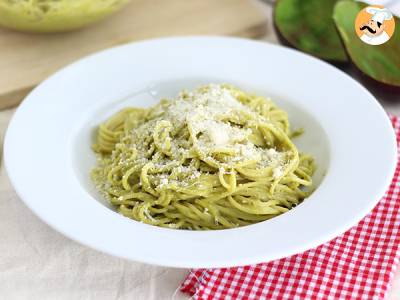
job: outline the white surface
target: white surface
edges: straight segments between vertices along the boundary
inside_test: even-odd
[[[239,265],[272,260],[300,252],[324,242],[343,232],[362,218],[373,207],[383,194],[393,174],[396,154],[393,130],[385,113],[372,96],[362,86],[332,66],[295,51],[263,43],[231,38],[175,38],[132,44],[108,50],[80,61],[57,73],[34,90],[18,109],[10,125],[5,141],[5,160],[9,175],[19,196],[44,221],[59,231],[77,241],[113,255],[154,264],[183,267],[214,267]],[[266,222],[231,230],[201,232],[165,229],[139,223],[123,217],[95,200],[88,173],[95,160],[89,150],[90,138],[95,126],[116,107],[126,104],[146,106],[156,101],[150,96],[143,102],[146,92],[157,91],[157,97],[168,96],[189,85],[217,81],[230,82],[265,95],[270,95],[290,112],[296,126],[303,126],[310,140],[303,144],[304,150],[316,156],[319,167],[326,175],[319,187],[307,201],[289,212]],[[340,88],[332,89],[332,82]]]

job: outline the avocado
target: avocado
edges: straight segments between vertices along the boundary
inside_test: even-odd
[[[334,7],[338,0],[278,0],[275,6],[274,13],[274,24],[279,37],[283,43],[325,60],[338,63],[343,63],[347,61],[347,57],[343,47],[332,17]]]
[[[358,13],[367,5],[350,0],[342,0],[335,5],[333,13],[333,18],[344,45],[346,51],[354,67],[361,72],[361,78],[369,87],[381,89],[383,87],[389,88],[392,91],[400,92],[400,28],[397,28],[389,41],[381,45],[369,45],[363,42],[357,35],[355,31],[355,20]],[[396,23],[399,27],[400,23],[398,18],[395,18]]]

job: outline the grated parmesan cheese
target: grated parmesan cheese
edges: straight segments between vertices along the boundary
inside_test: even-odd
[[[275,167],[273,170],[273,178],[276,179],[282,176],[283,174],[283,170],[282,166],[277,166],[279,167]]]
[[[200,177],[201,173],[193,166],[180,166],[179,158],[190,153],[190,148],[194,146],[208,159],[213,160],[213,151],[229,153],[223,162],[227,170],[236,163],[248,161],[254,161],[257,168],[272,167],[274,178],[278,178],[284,173],[284,166],[288,153],[278,151],[274,148],[264,149],[253,144],[249,139],[253,132],[248,128],[244,128],[228,121],[240,116],[240,112],[244,111],[256,118],[263,118],[249,107],[244,105],[233,96],[229,89],[217,84],[211,84],[190,92],[184,91],[177,98],[158,108],[153,118],[133,130],[131,138],[137,151],[136,162],[143,166],[151,160],[148,154],[148,148],[143,137],[151,137],[158,122],[167,121],[176,129],[187,126],[195,138],[194,144],[184,138],[176,137],[170,140],[171,144],[171,156],[159,157],[154,165],[157,169],[171,166],[174,174],[180,174],[183,179],[168,178],[169,174],[157,173],[152,175],[160,188],[173,185],[180,186],[188,186],[190,182]],[[125,159],[120,161],[123,166]]]

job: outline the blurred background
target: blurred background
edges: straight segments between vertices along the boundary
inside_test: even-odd
[[[364,44],[354,34],[353,20],[355,15],[366,4],[351,0],[341,1],[331,0],[188,0],[28,0],[0,0],[0,84],[0,109],[16,106],[32,88],[48,76],[63,66],[87,54],[120,44],[144,39],[177,35],[227,35],[259,39],[292,47],[325,60],[347,72],[359,80],[391,109],[397,109],[390,101],[399,97],[400,83],[400,32],[395,33],[389,42],[382,46],[374,47]],[[387,6],[394,14],[400,15],[400,1],[396,0],[367,1],[368,2]],[[347,2],[340,6],[337,2]]]

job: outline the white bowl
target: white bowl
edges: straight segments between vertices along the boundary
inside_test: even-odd
[[[396,161],[396,146],[394,133],[387,115],[371,94],[353,79],[329,64],[287,48],[243,39],[215,37],[186,37],[153,40],[125,45],[94,54],[75,63],[56,73],[31,92],[15,113],[7,131],[4,154],[9,177],[21,199],[45,222],[63,234],[83,244],[116,256],[159,265],[178,267],[228,267],[270,261],[307,250],[331,239],[349,229],[370,211],[383,195],[393,175]],[[202,232],[161,228],[140,223],[119,215],[97,193],[88,175],[95,162],[95,157],[90,148],[97,125],[119,109],[127,105],[146,106],[154,104],[162,97],[175,95],[180,90],[212,82],[225,82],[234,84],[243,89],[268,96],[289,112],[290,121],[294,127],[304,127],[305,133],[297,142],[300,149],[315,156],[319,168],[314,179],[319,188],[298,207],[276,218],[253,225],[234,229]]]

